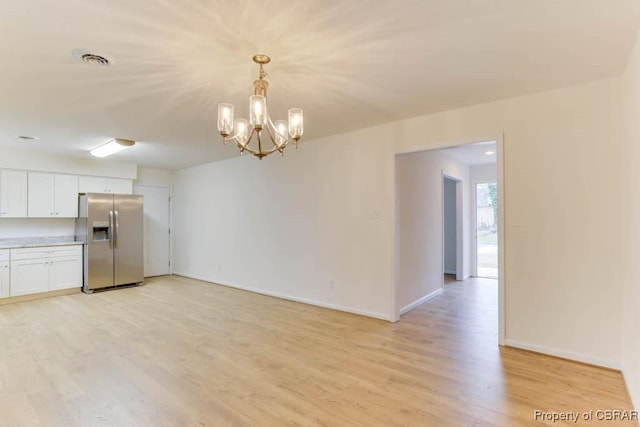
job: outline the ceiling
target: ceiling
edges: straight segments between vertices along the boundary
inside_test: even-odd
[[[395,2],[375,0],[244,0],[139,1],[111,0],[72,1],[0,0],[0,149],[28,150],[87,158],[87,151],[114,137],[137,140],[136,146],[109,158],[142,166],[172,169],[238,156],[236,148],[222,145],[216,127],[217,103],[230,102],[236,105],[236,115],[247,115],[248,97],[258,69],[250,60],[254,53],[267,53],[273,60],[266,68],[270,82],[269,105],[272,116],[284,118],[289,107],[302,107],[306,113],[303,141],[418,115],[581,83],[615,75],[623,70],[634,40],[640,15],[637,0],[399,0]],[[78,47],[109,56],[115,63],[106,69],[74,61],[70,52]],[[34,141],[20,140],[19,134],[39,137]]]
[[[457,161],[470,166],[488,164],[495,164],[497,161],[497,157],[496,153],[497,147],[495,141],[486,141],[488,142],[483,142],[452,147],[441,149],[446,151],[447,155],[448,155]]]

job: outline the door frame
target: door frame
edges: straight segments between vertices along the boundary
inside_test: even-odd
[[[390,320],[394,322],[400,320],[400,307],[398,307],[397,288],[399,275],[397,258],[399,254],[398,196],[398,190],[395,184],[397,178],[396,163],[396,155],[415,152],[436,150],[487,141],[496,141],[496,160],[497,172],[496,181],[498,185],[498,277],[498,342],[501,346],[505,345],[507,329],[506,314],[506,298],[508,278],[505,269],[505,258],[506,250],[505,235],[506,201],[505,197],[504,156],[504,135],[500,134],[461,140],[448,141],[432,144],[427,147],[417,147],[408,149],[394,150],[389,158],[392,172],[392,196],[390,212],[392,212],[391,241],[395,243],[390,257],[391,259],[392,273],[390,291]]]

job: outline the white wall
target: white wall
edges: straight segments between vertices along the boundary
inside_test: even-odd
[[[136,164],[130,164],[114,162],[102,159],[102,160],[60,156],[21,151],[6,149],[0,149],[0,169],[12,169],[62,173],[84,175],[103,176],[130,179],[135,179],[137,168]]]
[[[73,218],[57,218],[53,219],[47,218],[0,218],[0,238],[37,237],[46,237],[73,236],[75,233],[75,224]]]
[[[626,113],[626,162],[622,163],[617,178],[621,181],[617,185],[626,185],[627,194],[617,204],[610,207],[627,213],[626,245],[619,250],[627,254],[625,265],[625,285],[622,296],[624,301],[623,334],[623,371],[628,388],[636,409],[640,409],[640,194],[638,188],[640,181],[640,168],[638,162],[640,155],[640,39],[639,36],[630,59],[629,64],[624,76],[624,86]]]
[[[578,86],[424,116],[307,142],[281,159],[233,159],[175,172],[176,272],[350,309],[387,318],[393,317],[392,282],[394,275],[394,153],[449,146],[462,141],[488,140],[504,135],[505,214],[506,343],[610,367],[620,367],[621,353],[622,272],[617,268],[623,233],[621,209],[613,209],[626,194],[621,187],[622,137],[621,79],[615,78]],[[337,282],[334,290],[328,286],[330,278]]]
[[[462,194],[468,194],[468,166],[454,160],[447,155],[445,150],[432,150],[396,155],[396,192],[397,208],[396,241],[397,255],[396,270],[397,301],[400,312],[404,313],[435,292],[441,290],[443,282],[443,212],[442,208],[443,192],[443,173],[461,180]],[[463,218],[461,242],[465,254],[462,261],[464,272],[469,270],[468,250],[470,239],[468,227],[469,207],[468,203],[462,203]],[[460,196],[463,202],[470,198]]]
[[[469,168],[470,181],[473,187],[476,182],[497,182],[497,166],[494,162],[490,164],[472,165]],[[475,187],[471,191],[473,197],[473,192],[475,191]]]
[[[470,140],[475,135],[493,136],[502,132],[504,136],[505,225],[506,333],[507,344],[612,367],[620,367],[621,334],[620,270],[615,268],[619,261],[617,256],[623,235],[620,210],[611,209],[622,197],[618,169],[623,156],[621,150],[621,80],[614,78],[578,86],[412,119],[398,125],[404,135],[423,133],[422,145],[434,145],[444,141]],[[399,149],[415,147],[416,138],[397,138]]]
[[[290,149],[283,158],[272,156],[261,161],[246,156],[176,171],[174,182],[174,269],[176,273],[328,306],[388,319],[391,313],[392,249],[392,190],[394,183],[393,166],[394,158],[390,147],[386,142],[392,135],[371,130],[338,139],[330,138],[302,144],[298,150]],[[369,139],[365,147],[362,143],[361,134]]]
[[[137,172],[137,178],[134,182],[134,185],[149,185],[156,186],[173,187],[173,171],[169,170],[156,169],[152,168],[146,168],[138,167]]]

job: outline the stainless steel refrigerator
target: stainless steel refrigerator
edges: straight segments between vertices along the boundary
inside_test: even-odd
[[[79,216],[76,222],[76,240],[84,242],[84,275],[83,292],[90,293],[96,290],[131,284],[139,284],[143,282],[143,197],[139,195],[106,194],[98,193],[87,193],[79,197]]]

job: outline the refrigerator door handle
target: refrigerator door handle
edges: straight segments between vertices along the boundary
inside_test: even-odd
[[[109,212],[109,248],[113,250],[115,236],[114,235],[114,219],[113,212],[111,209]]]
[[[118,216],[119,218],[118,212],[116,209],[114,212],[115,219],[114,240],[114,249],[117,249],[117,241],[119,230],[119,223]]]

